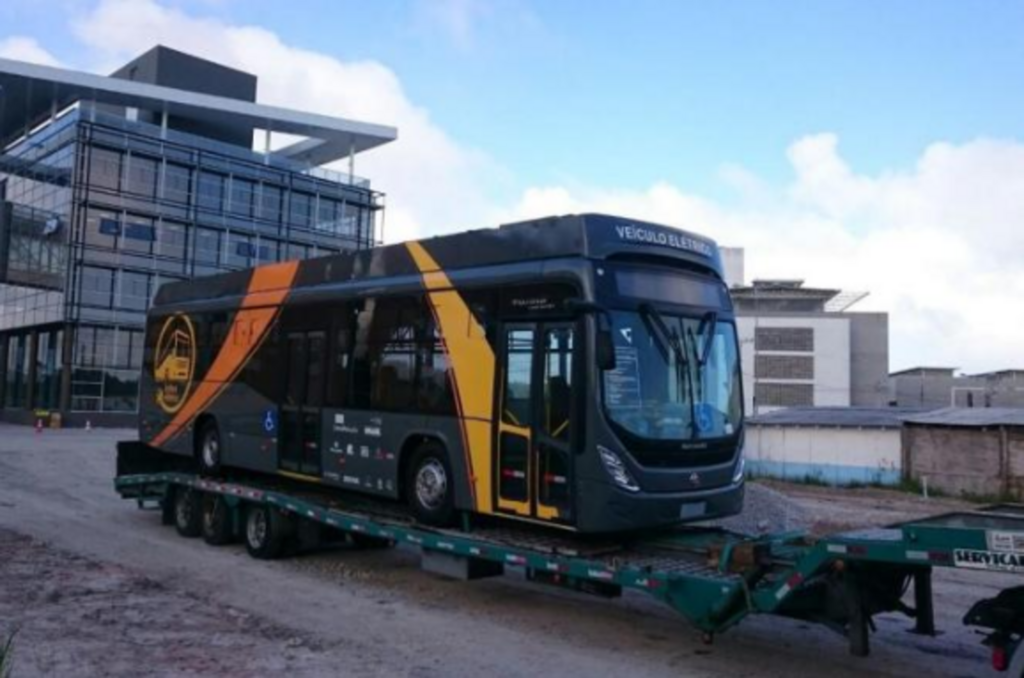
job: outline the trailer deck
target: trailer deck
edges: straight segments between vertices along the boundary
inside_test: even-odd
[[[137,442],[120,444],[115,488],[122,497],[136,500],[141,507],[163,508],[165,522],[174,522],[173,506],[218,507],[228,519],[233,534],[249,538],[247,516],[261,511],[289,529],[279,532],[296,538],[301,524],[386,545],[405,544],[421,550],[425,569],[467,579],[501,575],[506,567],[523,568],[529,580],[612,597],[629,588],[654,596],[684,616],[708,641],[752,614],[774,614],[823,624],[847,636],[852,655],[867,656],[874,615],[897,610],[913,620],[915,632],[935,636],[931,574],[935,566],[1024,574],[1024,506],[1006,504],[921,519],[883,528],[847,531],[815,539],[799,533],[752,536],[709,527],[688,527],[625,536],[590,538],[546,528],[521,527],[513,523],[466,519],[460,529],[438,529],[416,524],[397,504],[350,496],[274,477],[204,478],[185,469],[163,470],[165,456],[152,454]],[[986,630],[985,643],[993,648],[993,666],[1005,670],[1024,634],[1024,585],[1007,588],[997,597],[976,602],[963,621]],[[912,605],[902,599],[913,584]]]

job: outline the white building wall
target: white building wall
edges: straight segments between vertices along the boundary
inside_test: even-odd
[[[813,406],[838,406],[843,407],[851,405],[851,357],[850,320],[844,317],[812,316],[773,316],[743,316],[737,318],[737,330],[741,346],[745,405],[748,415],[779,409],[759,402],[756,413],[754,408],[755,378],[764,383],[813,383]],[[757,327],[811,328],[814,333],[814,347],[813,351],[814,377],[810,380],[767,379],[755,374],[755,331]],[[775,351],[761,351],[760,355],[807,355],[795,353]]]
[[[834,484],[865,483],[897,484],[901,477],[901,433],[899,428],[821,428],[790,426],[769,426],[747,425],[745,450],[748,467],[754,475],[795,480],[817,479]]]

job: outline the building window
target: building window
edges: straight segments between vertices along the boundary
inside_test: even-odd
[[[156,239],[156,231],[153,219],[143,217],[128,215],[122,228],[122,235],[121,246],[123,251],[139,254],[151,254],[153,250],[153,244]]]
[[[216,230],[201,228],[196,228],[196,238],[195,259],[196,263],[215,265],[220,263],[221,232]]]
[[[197,203],[199,208],[208,211],[223,212],[225,193],[225,178],[223,175],[202,171],[199,176],[198,189],[198,198]]]
[[[305,245],[297,243],[290,243],[287,244],[287,260],[302,260],[309,257],[309,247]]]
[[[158,161],[147,157],[132,154],[127,157],[124,189],[126,193],[152,200],[156,198],[156,193],[158,174]]]
[[[238,177],[233,177],[231,181],[231,191],[230,212],[234,215],[250,219],[253,215],[253,210],[255,194],[255,183]]]
[[[120,294],[118,308],[135,311],[145,311],[148,307],[150,299],[149,282],[151,277],[145,273],[139,273],[121,270],[120,275]]]
[[[252,237],[232,232],[228,234],[228,242],[226,262],[229,266],[244,268],[252,265],[252,261],[256,253]]]
[[[93,146],[89,155],[89,182],[91,186],[112,191],[120,191],[121,168],[123,153]]]
[[[189,204],[191,197],[191,170],[189,167],[172,163],[166,163],[164,173],[164,198],[169,201],[182,204]]]
[[[169,222],[166,221],[161,224],[157,246],[158,252],[161,256],[178,260],[183,260],[185,256],[187,244],[187,231],[188,227],[184,224]]]
[[[801,384],[758,382],[755,386],[755,398],[757,406],[770,407],[787,407],[814,406],[813,389],[813,384]]]
[[[267,221],[279,224],[281,216],[283,196],[283,192],[281,188],[274,186],[263,184],[261,188],[260,213],[260,218]]]
[[[297,192],[292,192],[290,200],[289,220],[291,225],[303,228],[308,228],[311,226],[313,205],[313,195]]]
[[[755,351],[777,351],[814,352],[814,335],[813,328],[757,327],[755,335]]]
[[[755,358],[755,372],[758,378],[775,379],[789,379],[814,380],[814,356],[788,355],[771,355],[757,354]]]
[[[113,304],[114,278],[114,270],[87,266],[83,266],[81,270],[81,304],[89,306],[103,308],[111,308]]]

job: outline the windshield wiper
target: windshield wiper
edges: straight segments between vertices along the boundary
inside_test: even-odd
[[[674,362],[676,383],[676,388],[682,390],[685,386],[690,413],[690,439],[696,438],[696,410],[695,406],[693,376],[689,367],[689,361],[683,339],[675,329],[670,330],[663,316],[652,306],[648,304],[641,304],[640,309],[642,316],[657,331],[650,333],[657,337],[660,349],[664,358],[668,361],[668,348],[675,358]]]

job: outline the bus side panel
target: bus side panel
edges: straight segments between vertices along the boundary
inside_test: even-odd
[[[454,482],[456,507],[460,509],[473,509],[472,497],[458,418],[347,409],[324,409],[322,417],[322,455],[323,477],[328,484],[381,496],[398,499],[405,479],[401,477],[403,462],[407,463],[420,439],[431,438],[440,442],[448,452]]]

